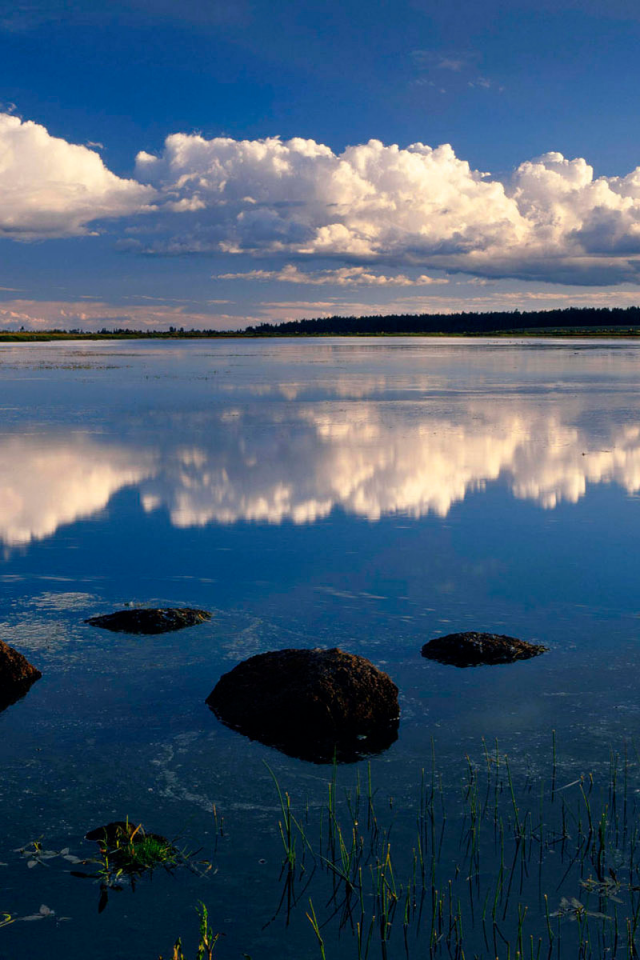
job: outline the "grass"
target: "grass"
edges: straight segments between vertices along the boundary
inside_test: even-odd
[[[640,758],[611,753],[608,772],[599,784],[591,772],[577,770],[562,783],[570,762],[561,762],[555,733],[549,747],[549,772],[543,779],[516,771],[497,743],[490,750],[485,743],[478,759],[467,758],[456,789],[445,792],[434,756],[410,802],[383,801],[373,787],[370,764],[365,779],[358,773],[353,785],[339,788],[335,764],[328,784],[325,802],[300,815],[273,775],[281,810],[279,829],[284,851],[281,873],[283,891],[277,913],[284,912],[288,924],[303,910],[320,960],[331,960],[332,953],[357,960],[422,957],[458,960],[553,960],[639,957],[640,919]]]
[[[133,825],[128,819],[108,832],[105,828],[103,837],[96,838],[99,848],[99,857],[81,862],[97,865],[94,873],[88,873],[75,870],[71,872],[74,876],[93,879],[100,883],[99,913],[106,908],[110,891],[121,891],[125,885],[134,889],[138,880],[160,868],[172,873],[176,867],[186,866],[201,876],[211,869],[210,861],[199,861],[197,867],[194,853],[179,849],[174,842],[155,834],[145,832],[141,824]]]
[[[145,834],[141,824],[135,826],[126,819],[124,826],[118,826],[111,835],[97,841],[100,849],[99,874],[110,884],[124,877],[137,878],[159,867],[171,870],[177,866],[182,856],[176,846],[165,838],[155,834]]]
[[[635,747],[614,753],[594,771],[565,757],[554,733],[544,762],[534,773],[505,754],[497,742],[467,756],[456,772],[450,765],[441,773],[432,744],[430,759],[413,788],[393,800],[376,787],[371,764],[345,769],[334,764],[322,785],[323,794],[300,801],[283,789],[271,769],[279,809],[273,831],[281,849],[278,905],[271,922],[283,919],[300,956],[322,960],[560,960],[633,960],[640,957],[640,755]],[[98,841],[100,853],[92,876],[100,883],[102,910],[108,893],[153,872],[191,864],[193,855],[181,852],[175,843],[127,822]],[[213,933],[205,906],[199,904],[199,941],[188,957],[179,938],[167,960],[211,960],[221,935]],[[37,840],[20,851],[30,864],[45,866],[53,856],[76,861],[67,851],[49,851]],[[216,836],[227,836],[217,810],[213,813]],[[230,850],[229,871],[247,869]],[[0,927],[24,918],[0,912]]]
[[[200,902],[198,907],[199,921],[199,941],[196,949],[195,960],[212,960],[215,947],[221,935],[222,934],[214,934],[212,929],[209,925],[208,912],[204,903]],[[171,960],[187,960],[183,951],[181,939],[179,937],[174,944],[172,953]],[[162,955],[157,960],[163,960]]]
[[[137,842],[133,837],[112,851],[112,860],[117,864],[119,869],[130,875],[135,873],[139,875],[160,866],[170,869],[176,866],[179,861],[179,854],[175,846],[163,838],[145,836]]]

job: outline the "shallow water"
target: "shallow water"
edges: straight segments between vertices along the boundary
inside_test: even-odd
[[[328,340],[324,341],[114,342],[0,345],[0,567],[2,636],[44,672],[24,699],[0,714],[3,832],[0,860],[0,911],[27,918],[45,904],[57,915],[0,928],[0,958],[157,960],[181,934],[193,954],[197,901],[208,904],[213,927],[226,935],[215,949],[219,958],[319,957],[317,941],[305,916],[310,893],[318,910],[325,894],[308,890],[287,926],[282,914],[268,925],[278,903],[281,855],[278,797],[264,760],[310,818],[325,799],[332,770],[287,757],[221,726],[203,703],[222,672],[254,653],[290,646],[335,646],[364,655],[390,674],[401,690],[400,739],[370,764],[380,797],[393,796],[400,838],[434,742],[445,795],[458,803],[468,755],[482,758],[482,738],[509,754],[517,783],[536,782],[548,770],[552,729],[557,733],[559,775],[567,782],[609,769],[609,751],[631,743],[638,728],[640,469],[640,346],[623,341]],[[44,847],[90,858],[96,847],[81,838],[90,828],[125,816],[173,839],[215,865],[205,878],[184,869],[111,894],[107,909],[98,915],[99,886],[72,876],[62,856],[30,868],[17,849],[41,837]],[[547,655],[511,666],[460,670],[421,659],[421,644],[435,635],[468,629],[491,630],[548,645]],[[212,622],[174,634],[139,638],[92,629],[83,620],[125,605],[192,605],[213,611]],[[352,935],[326,927],[327,959],[358,957]],[[339,781],[352,785],[362,763],[339,770]],[[226,823],[216,843],[212,804]]]

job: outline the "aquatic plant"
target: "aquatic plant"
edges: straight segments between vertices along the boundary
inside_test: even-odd
[[[212,960],[215,947],[217,942],[222,935],[218,933],[214,934],[212,929],[209,925],[208,912],[204,903],[200,902],[198,907],[199,921],[199,941],[196,949],[195,960]],[[171,960],[187,960],[182,948],[182,942],[179,937],[174,944],[172,953]],[[163,960],[162,955],[157,960]]]
[[[161,866],[170,870],[178,864],[179,852],[173,843],[160,835],[145,832],[141,824],[133,825],[128,819],[121,823],[115,823],[91,832],[87,839],[94,839],[99,843],[100,858],[96,861],[99,865],[98,874],[106,882],[112,882],[123,877],[134,879]]]
[[[161,868],[170,873],[179,866],[187,866],[201,876],[211,868],[209,860],[195,862],[196,853],[179,849],[173,841],[154,833],[147,833],[140,824],[134,824],[127,820],[115,822],[87,833],[87,839],[94,840],[99,844],[99,857],[81,862],[97,865],[93,873],[71,871],[74,876],[95,880],[99,883],[101,894],[98,909],[101,913],[107,905],[109,891],[121,891],[126,884],[135,889],[136,882],[145,875],[151,875],[156,869]]]
[[[275,915],[284,912],[288,925],[302,901],[321,960],[327,960],[339,938],[353,937],[353,958],[410,956],[518,960],[571,956],[584,960],[606,957],[637,958],[640,925],[640,756],[632,764],[627,753],[610,755],[608,775],[600,787],[592,773],[579,772],[566,783],[558,784],[560,767],[555,733],[550,750],[550,775],[544,780],[516,771],[497,743],[490,751],[485,742],[479,759],[468,758],[457,790],[445,792],[432,748],[431,769],[423,772],[413,805],[400,807],[390,798],[383,804],[373,786],[370,764],[364,782],[358,771],[354,785],[338,790],[336,765],[326,786],[329,796],[312,819],[308,800],[302,816],[273,774],[281,812],[278,828],[284,851],[281,874],[284,889]]]
[[[17,922],[31,922],[45,920],[45,919],[55,921],[56,925],[62,922],[68,921],[72,918],[57,915],[56,911],[44,904],[42,904],[36,912],[26,915],[19,915],[6,912],[0,912],[0,928],[5,927]]]
[[[26,859],[28,868],[32,869],[39,866],[49,866],[49,861],[59,857],[73,864],[78,864],[83,862],[81,858],[71,854],[69,846],[59,850],[49,849],[43,846],[42,838],[32,841],[23,847],[15,849],[14,852],[19,854]]]

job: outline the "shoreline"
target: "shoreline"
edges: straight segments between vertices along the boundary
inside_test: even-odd
[[[640,338],[640,327],[563,328],[554,327],[470,332],[451,331],[425,332],[369,332],[347,333],[343,332],[303,333],[260,333],[240,331],[136,331],[124,332],[62,331],[56,330],[36,332],[32,331],[0,332],[0,343],[16,343],[72,341],[133,340],[177,340],[232,339],[264,340],[279,339],[379,339],[386,338],[441,339],[445,338],[468,339],[524,338],[531,339],[633,339]]]

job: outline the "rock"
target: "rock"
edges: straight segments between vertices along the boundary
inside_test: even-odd
[[[105,615],[92,617],[84,621],[88,624],[116,632],[121,632],[133,634],[158,634],[177,630],[203,623],[211,618],[211,614],[204,610],[189,608],[133,608]]]
[[[85,836],[85,839],[97,842],[102,846],[109,848],[115,845],[118,839],[126,833],[129,837],[138,825],[132,822],[126,821],[115,821],[89,831]]]
[[[0,711],[16,702],[24,696],[35,681],[41,678],[41,672],[31,665],[25,657],[9,645],[0,640]]]
[[[462,632],[434,638],[422,647],[422,655],[427,658],[458,667],[466,667],[487,664],[502,664],[535,657],[549,649],[542,645],[532,644],[509,636],[486,633],[470,632]]]
[[[112,850],[135,833],[134,844],[145,839],[152,838],[167,843],[166,838],[156,834],[146,832],[142,826],[132,821],[114,821],[90,831],[85,835],[85,839],[96,842],[106,850]]]
[[[349,654],[336,648],[331,650],[313,649],[286,649],[253,656],[222,676],[206,702],[223,723],[253,739],[278,748],[289,755],[319,763],[332,762],[335,755],[339,762],[351,762],[385,749],[397,739],[399,711],[397,687],[388,676],[363,657]]]
[[[97,876],[100,880],[100,894],[97,912],[102,913],[108,905],[109,893],[113,891],[121,891],[124,887],[123,880],[135,891],[136,881],[146,875],[151,875],[156,868],[162,867],[170,872],[179,862],[179,851],[170,841],[160,835],[146,832],[141,825],[129,820],[112,822],[92,830],[85,835],[85,839],[95,841],[99,846],[100,860],[87,861],[100,863],[98,873],[89,874],[83,871],[70,871],[72,876],[94,880]]]

